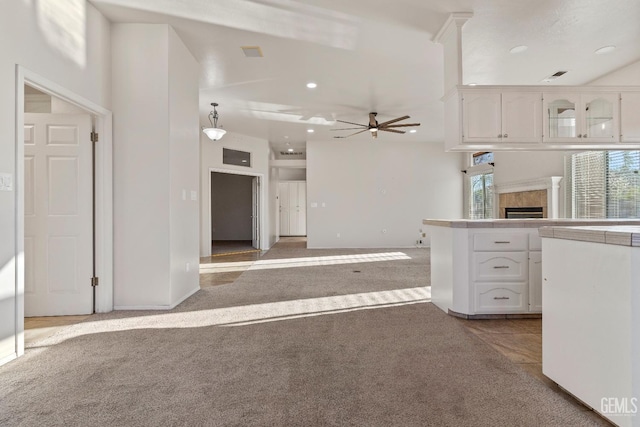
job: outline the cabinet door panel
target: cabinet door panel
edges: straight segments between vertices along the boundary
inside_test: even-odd
[[[621,142],[640,142],[640,118],[638,114],[640,110],[640,93],[622,93],[621,100],[620,120],[621,130]]]
[[[583,119],[582,124],[582,139],[591,142],[617,142],[619,137],[618,122],[618,115],[619,95],[616,93],[602,93],[598,94],[582,94],[581,99],[582,115]]]
[[[463,140],[466,142],[498,142],[502,140],[501,111],[501,97],[500,93],[489,93],[483,94],[465,93],[463,99]]]
[[[579,94],[568,94],[548,93],[544,95],[544,109],[543,113],[544,129],[543,137],[544,141],[555,142],[574,142],[578,141],[578,134],[582,135],[582,131],[578,129],[580,116]]]
[[[503,142],[506,143],[536,143],[542,141],[542,93],[502,93],[502,122]]]

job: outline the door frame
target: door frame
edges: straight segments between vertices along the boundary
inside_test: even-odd
[[[16,65],[16,114],[15,145],[16,149],[15,168],[16,173],[15,186],[15,202],[16,206],[15,227],[15,269],[16,284],[15,288],[16,336],[16,357],[24,355],[24,281],[25,277],[24,254],[24,186],[25,182],[24,171],[24,87],[25,83],[49,95],[55,96],[84,110],[94,117],[94,127],[100,138],[95,150],[95,205],[94,209],[95,221],[94,239],[95,249],[95,272],[100,281],[96,289],[95,312],[108,312],[113,310],[113,225],[112,178],[113,174],[112,159],[112,112],[65,88],[19,65]]]
[[[220,168],[209,168],[207,183],[207,187],[209,202],[207,208],[207,217],[205,220],[211,225],[212,215],[211,206],[213,202],[211,191],[211,173],[219,173],[257,177],[259,177],[260,184],[260,188],[258,200],[259,222],[259,250],[265,250],[269,248],[266,245],[267,240],[265,224],[265,209],[264,209],[266,197],[265,191],[265,183],[264,174],[260,173]],[[211,254],[211,243],[209,243],[209,254]],[[211,232],[208,237],[209,241],[211,241]]]

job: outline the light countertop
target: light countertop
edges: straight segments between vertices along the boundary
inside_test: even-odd
[[[640,219],[595,219],[597,220],[589,219],[495,219],[475,220],[455,219],[457,220],[435,219],[423,219],[423,224],[427,225],[454,228],[536,228],[553,226],[554,227],[582,227],[603,226],[607,227],[616,226],[633,226],[640,227]],[[554,236],[545,236],[549,238]]]
[[[553,238],[607,244],[640,247],[640,225],[623,225],[601,226],[579,226],[571,227],[553,226],[540,228],[539,235],[545,238]]]

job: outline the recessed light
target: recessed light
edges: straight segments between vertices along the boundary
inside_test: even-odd
[[[290,137],[286,135],[285,134],[284,138],[287,139]]]
[[[317,84],[313,82],[310,82],[306,84],[306,87],[310,89],[313,89],[317,87]]]
[[[611,45],[609,46],[605,46],[600,48],[596,50],[595,51],[594,53],[599,55],[604,54],[610,53],[616,49],[616,46]]]
[[[478,84],[476,83],[469,83],[468,86],[475,86]]]
[[[515,54],[523,52],[527,50],[528,48],[528,46],[524,45],[519,45],[512,48],[511,48],[509,52],[512,54]]]
[[[242,163],[247,163],[247,161],[248,160],[244,159],[243,158]]]
[[[413,129],[408,132],[412,133],[416,133],[417,131],[418,130]]]
[[[314,129],[307,129],[308,134],[309,133],[313,133],[314,131]]]
[[[294,150],[293,148],[290,148],[286,151],[291,152],[295,151]]]

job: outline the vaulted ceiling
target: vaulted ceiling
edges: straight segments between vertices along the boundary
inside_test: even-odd
[[[443,138],[443,60],[442,47],[431,41],[451,12],[474,12],[463,31],[464,84],[535,85],[558,70],[569,73],[549,84],[580,85],[640,59],[640,0],[248,0],[91,0],[93,4],[112,22],[169,23],[201,64],[200,87],[201,124],[206,125],[211,102],[219,102],[220,123],[228,132],[268,139],[275,148],[288,143],[298,146],[309,140],[327,140],[346,133],[329,130],[338,127],[334,119],[366,123],[369,111],[377,111],[379,122],[407,114],[422,124],[414,134],[381,134],[379,138],[441,142]],[[259,46],[264,57],[245,57],[241,46]],[[614,52],[596,56],[595,50],[609,45],[617,46]],[[522,45],[529,47],[523,52],[510,54],[510,49]],[[317,88],[307,89],[307,82],[316,82]],[[352,138],[371,138],[368,132]]]

